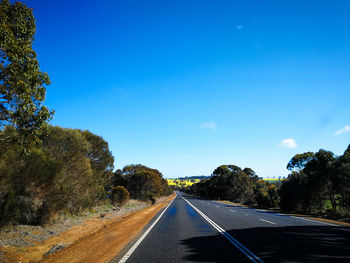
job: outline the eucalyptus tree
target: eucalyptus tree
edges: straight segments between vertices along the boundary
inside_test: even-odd
[[[50,80],[48,74],[40,70],[39,64],[36,53],[32,47],[36,30],[35,19],[31,9],[24,4],[18,2],[11,4],[9,0],[2,0],[0,3],[0,129],[3,130],[5,126],[9,125],[14,127],[17,132],[17,142],[26,149],[31,145],[37,143],[42,132],[46,130],[48,120],[52,119],[53,112],[43,105],[45,98],[46,90],[46,86],[50,84]]]

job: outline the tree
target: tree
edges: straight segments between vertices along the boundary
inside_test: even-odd
[[[90,155],[91,150],[95,148],[86,138],[82,131],[77,129],[67,129],[49,126],[48,131],[42,138],[42,143],[31,147],[31,151],[26,154],[21,154],[16,143],[7,140],[0,144],[0,155],[0,223],[14,222],[28,224],[40,224],[50,221],[56,213],[75,214],[99,204],[104,204],[109,201],[100,177],[103,171],[95,168],[99,167],[100,159],[91,157],[100,155]],[[12,126],[7,126],[0,134],[0,139],[4,137],[10,137],[15,130]],[[105,169],[105,172],[109,172],[108,168],[102,165]],[[91,137],[97,136],[90,133]],[[110,151],[105,149],[106,154]]]
[[[279,198],[278,189],[276,185],[275,184],[271,184],[267,182],[262,180],[258,180],[254,190],[256,202],[260,207],[264,207],[268,208],[275,207],[279,204]]]
[[[32,48],[36,29],[35,20],[31,9],[18,2],[11,4],[9,0],[2,0],[0,4],[0,129],[7,125],[15,127],[18,133],[16,135],[16,141],[26,149],[30,145],[39,141],[40,134],[44,131],[47,126],[47,122],[54,113],[42,104],[44,102],[46,90],[45,86],[50,84],[49,75],[40,70],[35,51]]]
[[[140,164],[135,165],[129,165],[124,167],[123,170],[117,170],[113,176],[112,181],[114,186],[121,185],[125,187],[130,193],[131,198],[133,198],[145,201],[149,199],[152,203],[155,202],[155,197],[163,195],[169,195],[171,192],[170,188],[167,182],[163,177],[163,176],[157,169],[153,169]]]
[[[335,166],[336,166],[336,170],[334,178],[335,184],[335,189],[336,187],[338,193],[340,193],[340,205],[350,210],[350,145],[349,145],[343,155],[340,156],[337,160]]]
[[[284,210],[288,211],[292,211],[301,209],[305,210],[309,207],[309,203],[306,197],[307,185],[307,181],[308,179],[306,174],[302,171],[294,171],[288,176],[287,180],[283,181],[279,192],[280,198],[280,207]]]
[[[315,154],[314,158],[309,161],[305,166],[303,170],[308,177],[308,193],[316,203],[318,209],[322,210],[327,197],[330,201],[333,209],[336,209],[337,204],[336,199],[336,186],[337,182],[336,179],[335,166],[336,158],[332,152],[321,149]]]
[[[114,158],[110,150],[107,142],[101,137],[90,132],[87,130],[82,132],[82,133],[85,138],[89,143],[88,151],[87,152],[87,156],[90,160],[91,167],[94,173],[94,177],[98,179],[100,184],[106,186],[111,183],[111,179],[113,175],[112,171],[113,169]]]
[[[254,179],[255,173],[251,168],[246,168],[246,170],[249,174],[249,175],[244,172],[241,168],[235,165],[222,165],[213,170],[212,177],[197,184],[190,189],[194,194],[213,199],[228,200],[238,202],[251,203],[253,198],[253,193],[251,180],[250,175]]]
[[[312,160],[315,156],[315,154],[311,152],[307,152],[302,154],[297,154],[289,161],[287,165],[287,169],[291,171],[294,170],[300,170],[304,168],[306,164]]]

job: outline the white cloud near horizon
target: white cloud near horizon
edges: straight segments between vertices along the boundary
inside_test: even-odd
[[[346,126],[334,132],[334,134],[335,136],[342,135],[342,134],[350,132],[350,125],[344,125]]]
[[[296,141],[292,138],[285,138],[287,139],[283,139],[279,145],[279,147],[292,148],[296,148],[297,146]]]
[[[214,122],[205,122],[201,124],[200,123],[199,129],[201,130],[206,129],[213,130],[217,130],[217,128],[218,128],[216,123]]]

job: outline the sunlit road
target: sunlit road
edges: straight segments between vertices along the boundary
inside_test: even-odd
[[[135,263],[156,262],[350,262],[350,228],[327,223],[309,220],[302,218],[225,204],[212,201],[197,199],[179,193],[148,234],[144,234],[144,239],[129,245],[134,247],[129,253],[122,258],[117,258],[116,261]]]

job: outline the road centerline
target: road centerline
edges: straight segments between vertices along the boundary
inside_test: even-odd
[[[269,223],[275,225],[277,224],[277,223],[263,219],[258,219],[264,222]]]

